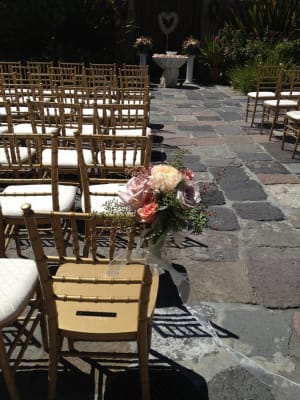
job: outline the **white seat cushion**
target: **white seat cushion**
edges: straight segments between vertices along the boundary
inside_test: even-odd
[[[36,264],[33,260],[6,258],[0,258],[0,327],[4,326],[9,323],[15,320],[29,302],[38,279],[38,272]]]
[[[8,133],[8,126],[6,125],[0,125],[0,134],[3,133]]]
[[[288,111],[286,114],[286,116],[295,120],[300,121],[300,111],[298,110],[291,110],[293,111]]]
[[[291,90],[293,91],[284,91],[280,92],[280,95],[283,96],[287,96],[298,97],[300,95],[300,91],[295,91]]]
[[[17,114],[21,113],[26,114],[28,113],[28,107],[26,106],[17,106],[19,107],[12,106],[11,109],[11,113],[13,114]]]
[[[25,162],[27,159],[28,161],[28,148],[26,147],[20,147],[18,148],[19,154],[19,160],[17,161]],[[6,164],[7,162],[5,151],[3,148],[0,148],[0,164]],[[36,152],[36,150],[32,148],[31,151],[31,156],[33,156]],[[11,152],[12,151],[8,150],[9,154],[11,154]]]
[[[31,124],[29,123],[22,123],[20,124],[14,124],[13,127],[13,132],[16,134],[31,134],[33,133]]]
[[[30,123],[21,123],[23,124],[18,124],[14,125],[13,129],[15,134],[32,134],[33,132],[32,127]],[[45,128],[46,134],[50,134],[58,132],[59,128],[53,126],[53,127],[50,126]],[[41,126],[37,126],[37,133],[40,134],[42,133],[42,128]]]
[[[0,107],[0,116],[6,116],[7,115],[6,108],[4,107]],[[2,102],[3,100],[4,99],[0,99]]]
[[[58,149],[58,166],[61,168],[77,168],[78,166],[78,160],[77,151],[74,149]],[[42,163],[46,166],[51,165],[52,153],[51,149],[46,149],[42,151]],[[88,149],[84,149],[82,150],[84,159],[86,164],[92,164],[93,160],[91,151]]]
[[[0,195],[0,202],[2,210],[2,214],[7,217],[18,217],[22,216],[21,206],[25,203],[30,203],[34,211],[53,211],[53,205],[51,191],[52,189],[50,184],[37,184],[35,185],[17,185],[7,186],[2,193],[6,193],[5,197]],[[60,185],[58,186],[59,196],[59,207],[60,211],[70,211],[73,207],[77,188],[74,186]],[[25,196],[14,196],[13,193],[21,193]],[[37,195],[29,195],[33,193],[37,193]]]
[[[141,128],[127,128],[129,129],[123,128],[124,129],[118,128],[114,128],[116,129],[111,129],[109,130],[109,134],[113,134],[117,136],[142,136],[143,134],[143,129]],[[152,135],[151,134],[151,129],[152,128],[148,127],[146,129],[146,136]]]
[[[94,133],[94,129],[93,124],[83,124],[82,126],[82,130],[81,134],[84,135],[93,135]],[[65,136],[74,136],[75,132],[77,132],[79,131],[77,127],[65,127]]]
[[[118,195],[118,192],[124,188],[125,183],[110,183],[106,184],[91,185],[89,188],[90,192],[91,212],[103,212],[107,211],[105,204],[109,201],[114,200],[121,204],[124,204]],[[83,211],[85,209],[84,196],[82,195],[81,201]],[[94,195],[91,193],[98,193],[102,194],[106,193],[107,194],[102,196],[100,195]]]
[[[297,107],[297,101],[295,101],[287,99],[280,99],[279,102],[276,100],[268,100],[264,101],[264,105],[272,107],[274,107],[278,106],[283,108],[288,107]]]
[[[247,93],[247,96],[253,98],[270,98],[275,97],[275,93],[270,91],[263,91],[261,92],[251,92]]]
[[[105,160],[102,160],[102,157],[100,152],[98,155],[98,162],[106,166],[114,166],[118,167],[127,166],[125,167],[132,166],[137,166],[141,165],[141,151],[139,150],[136,151],[136,157],[134,161],[134,157],[135,153],[134,150],[127,150],[126,153],[126,159],[124,160],[123,150],[117,150],[114,152],[111,150],[105,150]]]

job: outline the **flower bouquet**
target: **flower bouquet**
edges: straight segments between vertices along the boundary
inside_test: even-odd
[[[201,54],[200,53],[200,41],[196,39],[192,36],[191,36],[185,40],[182,45],[182,47],[183,53],[189,56],[193,56]]]
[[[153,46],[152,39],[148,37],[142,36],[141,36],[137,38],[134,43],[133,46],[138,52],[139,53],[147,53],[151,50]]]
[[[158,245],[163,242],[169,232],[176,232],[185,229],[194,233],[201,233],[202,229],[207,224],[208,218],[201,201],[199,189],[193,179],[194,175],[190,169],[186,168],[177,168],[171,165],[159,164],[146,169],[140,170],[128,181],[123,190],[118,193],[121,199],[130,209],[135,211],[139,221],[145,224],[146,228],[142,239],[154,245]]]

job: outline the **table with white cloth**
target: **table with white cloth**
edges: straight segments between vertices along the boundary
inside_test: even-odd
[[[161,68],[164,69],[160,81],[160,87],[176,87],[179,74],[179,68],[183,66],[187,62],[188,58],[187,56],[181,55],[156,54],[152,56],[153,61]]]

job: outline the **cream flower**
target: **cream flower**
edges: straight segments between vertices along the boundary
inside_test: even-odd
[[[149,178],[149,184],[154,191],[158,190],[162,192],[166,192],[174,190],[183,178],[181,173],[175,168],[169,165],[155,165],[151,170],[151,174]]]

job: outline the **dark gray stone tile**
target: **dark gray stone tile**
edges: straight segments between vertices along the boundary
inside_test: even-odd
[[[214,230],[223,231],[232,231],[239,230],[240,228],[237,218],[233,210],[225,207],[209,207],[210,216],[209,217],[208,227]]]
[[[239,167],[230,166],[223,169],[219,168],[212,168],[210,169],[213,174],[217,180],[221,188],[225,193],[229,200],[237,201],[258,200],[265,200],[267,196],[260,184],[250,178],[245,172],[243,168]]]
[[[240,203],[233,203],[232,206],[236,211],[239,217],[243,219],[247,219],[259,221],[270,221],[274,220],[277,221],[284,220],[285,217],[281,210],[267,202],[242,202]]]
[[[276,161],[270,161],[258,160],[256,161],[250,162],[246,162],[247,167],[256,174],[262,174],[260,173],[267,174],[289,174],[290,172],[280,163]]]
[[[209,390],[210,398],[214,400],[233,400],[250,399],[271,400],[275,400],[270,387],[267,386],[261,382],[253,375],[243,368],[236,367],[228,369],[217,374],[209,383]]]
[[[286,145],[284,150],[281,150],[281,144],[278,140],[278,143],[274,142],[270,143],[266,143],[262,144],[265,149],[275,158],[280,162],[287,163],[299,163],[300,159],[300,154],[299,151],[297,155],[293,160],[292,158],[292,154],[290,149],[288,149],[288,144],[287,147]]]
[[[267,161],[272,160],[272,157],[266,152],[258,152],[254,153],[242,152],[238,152],[237,154],[239,158],[243,160],[244,162],[253,161]]]
[[[246,267],[247,266],[250,283],[255,291],[260,302],[264,307],[276,308],[299,307],[300,301],[300,293],[299,289],[300,285],[299,250],[299,249],[264,247],[258,247],[254,249],[249,249],[247,253]]]
[[[220,116],[221,116],[223,120],[228,121],[240,121],[241,119],[241,114],[234,112],[220,112]]]
[[[203,202],[206,206],[219,205],[224,205],[225,203],[225,199],[223,193],[219,190],[217,186],[213,184],[208,184],[202,183],[204,184],[200,184],[201,197],[202,197]]]
[[[219,121],[222,119],[218,116],[216,115],[214,116],[196,116],[196,118],[200,121]]]
[[[196,132],[200,130],[204,130],[213,132],[213,128],[209,126],[202,126],[200,125],[198,126],[194,124],[183,123],[179,123],[177,127],[179,131],[185,131]]]

